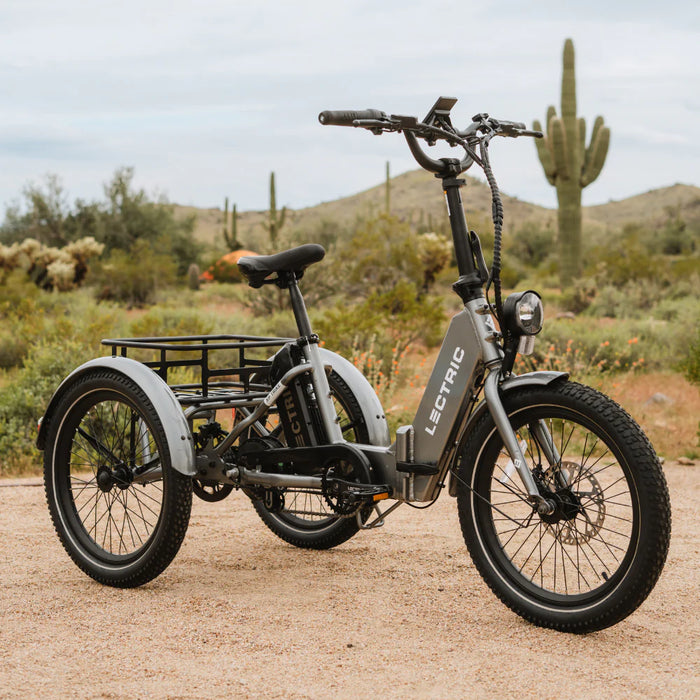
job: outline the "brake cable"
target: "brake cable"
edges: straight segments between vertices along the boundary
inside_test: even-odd
[[[501,268],[501,247],[502,243],[503,207],[499,189],[492,170],[488,153],[488,145],[491,138],[487,137],[480,140],[480,150],[483,163],[481,166],[491,190],[492,198],[492,218],[494,225],[494,246],[492,267],[485,289],[487,300],[490,287],[493,282],[496,315],[500,328],[504,330],[500,272]]]
[[[492,265],[485,289],[487,304],[489,291],[492,284],[494,290],[495,312],[500,328],[504,329],[501,283],[500,275],[501,269],[501,258],[502,230],[504,214],[501,196],[490,162],[488,151],[489,142],[497,133],[491,124],[488,124],[489,132],[478,138],[480,155],[476,153],[469,142],[457,133],[452,125],[443,123],[444,128],[422,123],[410,125],[396,121],[388,120],[389,124],[381,124],[374,120],[374,125],[385,131],[412,131],[420,138],[426,138],[428,133],[435,135],[445,140],[451,145],[458,145],[462,147],[470,158],[483,170],[490,188],[492,197],[492,219],[494,226],[494,252]],[[356,125],[371,129],[370,120],[357,120],[369,122],[365,124],[356,123]]]
[[[502,231],[504,215],[501,195],[491,166],[488,151],[489,142],[497,133],[489,123],[490,131],[479,138],[479,145],[480,157],[466,140],[454,132],[454,127],[450,124],[452,131],[430,125],[423,124],[420,131],[428,131],[447,140],[450,145],[460,145],[466,152],[469,157],[480,166],[485,175],[491,191],[492,201],[492,219],[494,226],[494,251],[492,264],[485,290],[487,301],[490,287],[493,283],[496,318],[502,330],[504,327],[500,271],[501,273],[501,259]]]

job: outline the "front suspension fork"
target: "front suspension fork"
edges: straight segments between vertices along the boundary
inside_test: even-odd
[[[484,388],[485,401],[506,449],[528,495],[528,499],[535,505],[539,514],[545,515],[554,512],[555,504],[541,495],[533,476],[529,469],[515,433],[511,425],[499,394],[500,367],[491,370],[485,381]],[[535,437],[542,448],[550,465],[556,465],[560,460],[548,429],[542,420],[533,426]]]

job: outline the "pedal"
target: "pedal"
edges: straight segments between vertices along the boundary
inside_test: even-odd
[[[421,476],[426,475],[435,475],[439,473],[439,469],[436,465],[420,463],[404,462],[398,462],[396,467],[397,471]]]
[[[348,488],[348,493],[359,500],[370,502],[375,502],[389,498],[389,488],[385,485],[353,485]]]

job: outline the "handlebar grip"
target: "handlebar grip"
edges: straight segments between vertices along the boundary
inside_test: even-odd
[[[383,120],[387,118],[386,114],[382,111],[373,109],[368,109],[364,110],[326,110],[321,112],[318,117],[321,124],[326,125],[353,126],[353,122],[357,120]]]

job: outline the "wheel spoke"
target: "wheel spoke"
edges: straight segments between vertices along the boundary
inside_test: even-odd
[[[145,484],[131,484],[130,469],[142,465],[146,454],[150,459],[157,450],[148,425],[140,414],[122,401],[108,400],[99,402],[87,408],[75,430],[69,452],[70,458],[69,487],[75,515],[87,535],[98,548],[118,557],[129,555],[144,546],[155,530],[163,505],[162,481]],[[109,476],[105,483],[97,480],[100,470],[107,471]],[[86,469],[92,472],[90,477],[85,476]]]
[[[561,416],[538,416],[536,421],[531,418],[516,432],[532,474],[543,473],[557,504],[554,514],[546,522],[533,511],[510,467],[505,466],[506,455],[502,450],[492,465],[488,504],[488,517],[502,552],[517,572],[529,582],[547,591],[563,595],[588,593],[602,584],[618,569],[629,546],[635,521],[626,474],[603,438],[562,413]],[[561,461],[560,466],[541,462],[549,450],[538,442],[532,427],[538,421],[549,428],[549,438],[542,438],[557,445]],[[569,485],[555,480],[555,469],[567,469]],[[522,503],[528,506],[529,519],[516,517]]]

